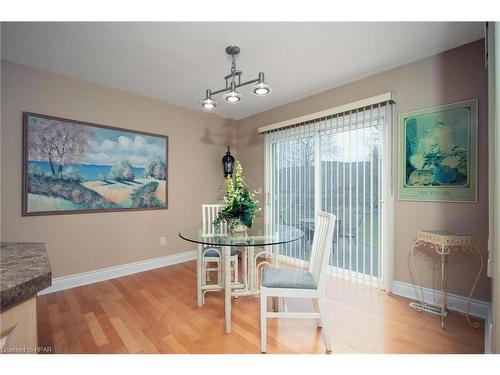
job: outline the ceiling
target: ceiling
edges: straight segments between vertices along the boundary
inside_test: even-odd
[[[482,38],[484,34],[483,23],[442,22],[376,23],[346,22],[312,23],[225,23],[221,22],[101,23],[2,23],[2,58],[67,76],[104,85],[161,100],[180,106],[201,110],[199,103],[208,87],[214,90],[224,87],[223,77],[230,71],[230,58],[224,52],[225,46],[235,44],[242,48],[237,60],[237,67],[242,70],[244,80],[255,79],[259,71],[265,72],[266,80],[273,88],[272,95],[265,97],[254,97],[248,87],[240,88],[243,98],[240,103],[232,104],[221,102],[221,96],[214,97],[220,103],[214,112],[226,118],[240,119],[369,75],[414,61]]]

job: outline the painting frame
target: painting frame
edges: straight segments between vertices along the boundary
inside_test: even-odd
[[[168,189],[169,181],[169,137],[166,135],[142,131],[107,125],[99,124],[83,121],[43,114],[33,112],[23,111],[22,114],[22,195],[21,214],[23,217],[30,216],[64,215],[73,214],[103,213],[133,211],[167,210],[169,203],[168,199],[169,197]],[[29,209],[28,195],[29,189],[28,185],[29,181],[28,175],[29,165],[29,125],[30,117],[32,117],[69,123],[94,128],[127,133],[163,139],[165,143],[165,151],[164,155],[165,159],[165,195],[164,206],[160,207],[122,207],[110,208],[86,209],[31,211]]]
[[[469,100],[431,107],[400,114],[399,117],[399,148],[398,189],[398,200],[405,201],[438,202],[461,203],[477,203],[477,161],[478,157],[477,153],[478,145],[478,99]],[[439,186],[427,185],[412,186],[409,182],[410,175],[408,175],[409,164],[408,151],[410,147],[407,132],[412,119],[414,127],[418,126],[418,119],[422,120],[431,116],[438,120],[459,111],[468,114],[467,130],[468,129],[465,153],[467,156],[467,162],[466,183],[461,186],[453,186],[452,184]],[[459,121],[461,127],[466,126]],[[438,128],[437,121],[434,129]],[[462,138],[464,132],[462,129]]]

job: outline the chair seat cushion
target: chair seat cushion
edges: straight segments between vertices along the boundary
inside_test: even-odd
[[[262,286],[270,288],[283,288],[306,289],[316,289],[317,287],[312,275],[310,272],[296,269],[286,268],[264,268],[263,273]]]
[[[219,257],[219,252],[213,249],[216,249],[222,252],[222,249],[219,247],[206,247],[205,249],[204,247],[205,254],[204,252],[204,257]],[[233,256],[237,255],[237,251],[235,248],[231,248],[231,256]]]

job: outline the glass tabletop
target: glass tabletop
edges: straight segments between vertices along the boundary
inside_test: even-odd
[[[305,236],[303,231],[295,227],[283,225],[279,225],[273,230],[267,230],[262,226],[255,226],[242,233],[226,234],[217,234],[203,235],[201,228],[190,228],[179,232],[179,236],[183,239],[192,242],[206,245],[223,246],[265,246],[281,244],[292,242],[300,239]]]

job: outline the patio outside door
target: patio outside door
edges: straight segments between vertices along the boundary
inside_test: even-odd
[[[384,277],[388,268],[384,266],[387,244],[386,240],[388,225],[384,224],[387,219],[384,203],[389,193],[392,197],[391,177],[392,141],[392,109],[390,105],[377,105],[306,123],[266,134],[267,150],[266,164],[267,222],[277,230],[283,225],[295,227],[305,232],[302,242],[284,246],[280,249],[281,259],[297,266],[304,266],[309,259],[314,229],[315,212],[322,210],[337,215],[330,266],[331,274],[379,287],[384,287]]]

